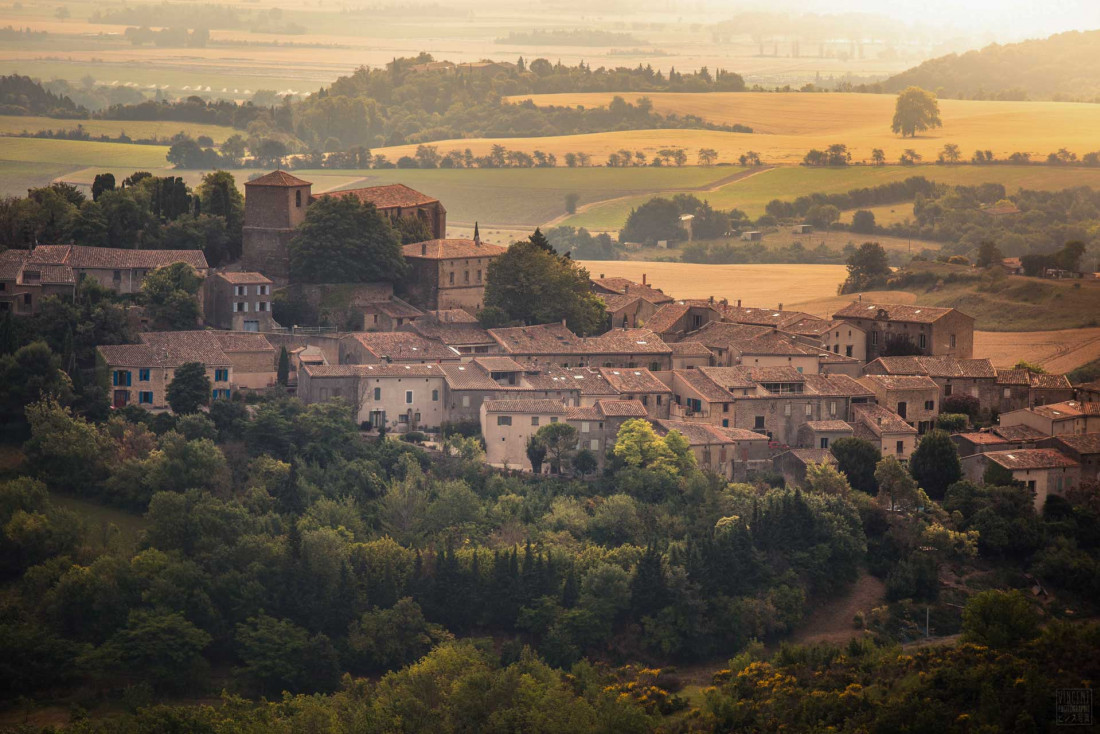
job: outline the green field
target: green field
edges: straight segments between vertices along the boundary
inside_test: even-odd
[[[23,161],[14,161],[0,160],[0,196],[26,196],[27,189],[48,185],[53,180],[58,177],[62,177],[74,170],[74,167],[61,164],[35,163]]]
[[[813,169],[801,167],[780,167],[764,171],[728,185],[704,197],[717,209],[739,208],[751,217],[763,215],[766,204],[773,199],[793,200],[797,197],[814,193],[842,193],[855,188],[870,187],[915,176],[922,176],[941,183],[974,185],[989,182],[1003,183],[1010,193],[1020,188],[1057,189],[1083,185],[1100,188],[1100,168],[1039,166],[947,166],[929,165],[913,167],[892,166],[874,167],[855,166],[837,169]],[[631,209],[645,202],[649,196],[639,196],[598,205],[565,220],[565,224],[599,230],[612,230],[621,227]]]
[[[165,166],[168,147],[164,146],[78,141],[13,138],[0,138],[0,161],[19,161],[32,163],[63,164],[75,169],[90,166],[128,168],[145,170]]]
[[[62,120],[45,117],[12,116],[0,115],[0,135],[17,134],[24,132],[34,133],[44,130],[71,130],[81,127],[93,136],[105,135],[116,137],[122,132],[135,139],[168,139],[181,131],[195,138],[203,135],[208,136],[216,143],[220,143],[238,131],[230,127],[192,123],[157,121],[74,120]]]

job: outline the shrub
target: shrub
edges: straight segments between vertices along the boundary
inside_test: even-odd
[[[402,440],[409,443],[420,444],[427,440],[427,435],[420,431],[409,431],[401,436]]]

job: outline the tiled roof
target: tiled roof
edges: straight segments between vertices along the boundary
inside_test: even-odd
[[[688,357],[693,356],[704,356],[709,357],[714,354],[704,345],[698,342],[667,342],[674,356]]]
[[[709,402],[733,402],[733,397],[730,392],[718,384],[699,369],[692,370],[677,370],[673,373],[681,380]]]
[[[566,418],[570,421],[600,421],[605,417],[596,406],[572,406],[567,408]]]
[[[716,431],[722,435],[735,441],[759,441],[766,442],[769,440],[767,435],[747,429],[716,426],[711,426],[712,430]]]
[[[730,306],[726,305],[721,309],[724,320],[735,323],[768,326],[780,328],[808,319],[816,318],[811,315],[803,312],[774,309]]]
[[[690,307],[682,303],[666,303],[659,308],[645,323],[645,327],[657,333],[667,332],[675,326],[676,322],[689,312]]]
[[[495,390],[500,387],[491,377],[488,371],[476,362],[465,364],[445,364],[440,366],[446,378],[449,388],[456,390]]]
[[[515,360],[506,356],[480,356],[474,358],[474,362],[490,372],[519,372],[526,371],[526,367]]]
[[[476,323],[440,323],[430,320],[418,319],[409,324],[407,328],[426,338],[437,340],[448,346],[484,346],[493,345],[494,341],[487,331]]]
[[[767,436],[742,429],[725,429],[706,423],[659,419],[651,421],[660,435],[665,435],[674,430],[682,434],[689,444],[693,446],[710,445],[729,445],[742,440],[758,440],[767,441]]]
[[[870,374],[858,379],[862,383],[873,389],[875,385],[887,390],[939,390],[937,385],[928,375],[884,375]]]
[[[498,256],[506,252],[506,248],[484,242],[478,243],[470,239],[437,239],[404,245],[402,249],[404,257],[415,259],[432,259],[437,260],[488,257]]]
[[[596,406],[600,413],[607,417],[644,418],[647,414],[646,408],[640,401],[634,400],[610,400],[605,399],[596,401]]]
[[[1047,434],[1032,427],[1024,425],[1006,426],[998,426],[991,427],[990,431],[994,434],[1008,441],[1033,441],[1048,438]]]
[[[1010,385],[1029,386],[1030,382],[1028,370],[1020,369],[996,369],[996,382],[1000,385]]]
[[[405,302],[398,299],[393,299],[369,304],[363,309],[367,314],[376,311],[391,318],[414,318],[423,315],[423,311]]]
[[[231,284],[270,284],[274,282],[262,274],[257,272],[221,272],[216,274]]]
[[[737,324],[713,321],[707,324],[698,330],[684,338],[684,341],[698,342],[712,348],[717,347],[728,349],[733,344],[771,332],[770,327],[742,324]]]
[[[353,197],[358,199],[362,202],[374,204],[378,209],[384,209],[402,207],[411,207],[437,203],[438,199],[423,194],[403,184],[391,184],[380,186],[334,191],[318,194],[313,198],[319,198],[323,196],[344,198]]]
[[[996,372],[989,359],[963,359],[941,356],[897,356],[895,357],[880,357],[870,364],[880,364],[887,374],[915,375],[924,374],[930,377],[996,379]]]
[[[814,349],[796,342],[790,336],[776,332],[772,332],[754,337],[741,342],[736,346],[742,354],[753,355],[784,356],[803,356],[818,355],[822,350]]]
[[[911,426],[897,414],[877,404],[860,404],[853,406],[853,413],[857,421],[876,435],[880,436],[885,433],[917,433],[916,429]]]
[[[1034,413],[1050,419],[1063,419],[1091,415],[1100,415],[1100,403],[1093,403],[1073,401],[1065,401],[1059,403],[1037,406],[1031,409]]]
[[[609,292],[624,295],[636,295],[653,304],[659,304],[671,302],[672,298],[661,291],[646,284],[637,283],[626,278],[618,277],[592,279],[595,285]]]
[[[587,367],[575,368],[551,368],[524,375],[522,384],[529,389],[542,390],[579,390],[582,395],[609,396],[614,396],[619,394],[597,368]]]
[[[293,187],[304,186],[310,186],[311,182],[305,181],[281,170],[276,170],[252,180],[245,182],[245,186]]]
[[[847,375],[839,374],[832,375],[805,375],[805,389],[807,393],[823,396],[852,397],[872,397],[874,393],[855,379]]]
[[[445,377],[441,364],[411,364],[407,365],[393,364],[335,365],[313,365],[307,364],[302,367],[311,377],[345,377],[350,376],[373,377],[412,377],[416,378],[425,377]]]
[[[805,425],[812,431],[821,432],[852,432],[852,426],[846,422],[841,420],[823,420],[821,421],[807,421]]]
[[[957,438],[964,440],[976,445],[999,445],[1013,442],[990,431],[974,431],[957,434]]]
[[[274,348],[263,334],[246,332],[216,332],[215,336],[222,350],[227,353],[267,351],[274,352]]]
[[[72,267],[62,264],[46,264],[36,265],[28,263],[23,266],[24,276],[24,283],[26,283],[26,274],[28,270],[38,270],[39,274],[39,282],[48,285],[70,285],[76,282]]]
[[[879,319],[912,323],[932,323],[954,310],[950,308],[910,305],[904,304],[875,304],[864,301],[851,303],[834,314],[834,318]]]
[[[1065,468],[1079,466],[1077,462],[1054,449],[1020,449],[990,452],[982,454],[990,460],[1009,470],[1038,469]]]
[[[584,341],[567,329],[563,324],[554,323],[541,325],[490,329],[489,334],[508,352],[522,354],[541,354],[578,353],[583,351]]]
[[[503,399],[484,400],[484,405],[487,412],[504,413],[539,414],[565,415],[569,411],[564,404],[559,401],[550,399],[533,399],[525,400]]]
[[[209,366],[227,366],[231,363],[223,350],[216,333],[208,331],[182,331],[178,332],[147,332],[140,335],[142,343],[126,345],[104,345],[96,347],[109,366],[174,368],[189,362],[199,362]]]
[[[604,302],[606,309],[609,313],[613,313],[629,306],[640,300],[642,300],[640,296],[631,294],[597,293],[598,297]]]
[[[797,458],[802,464],[820,464],[824,463],[835,465],[838,463],[836,458],[829,449],[811,448],[794,448],[785,453]],[[778,461],[780,457],[778,455],[774,460]]]
[[[756,388],[756,383],[750,378],[750,369],[743,367],[713,367],[705,366],[697,369],[715,383],[726,389],[741,389]]]
[[[805,383],[810,376],[799,372],[795,367],[787,366],[759,366],[745,368],[750,379],[758,383]]]
[[[599,354],[608,353],[631,354],[671,354],[670,348],[658,335],[648,328],[638,328],[634,329],[613,329],[601,335],[585,339],[586,352]]]
[[[630,368],[599,368],[600,373],[614,389],[621,393],[670,393],[671,389],[655,377],[648,369]]]
[[[417,334],[406,332],[369,332],[350,335],[377,358],[387,358],[397,361],[424,360],[453,360],[459,357],[458,351],[437,342],[426,339]]]
[[[39,245],[27,258],[28,262],[59,264],[67,265],[76,270],[85,269],[153,269],[166,266],[178,262],[184,262],[199,270],[207,269],[208,265],[202,250],[141,250],[71,245]]]
[[[1029,372],[1030,386],[1035,389],[1073,389],[1069,379],[1065,375],[1051,374],[1042,374]]]
[[[1087,455],[1096,454],[1100,454],[1100,433],[1093,433],[1059,436],[1055,439],[1079,454]]]
[[[430,310],[425,312],[423,320],[429,321],[433,321],[440,324],[457,324],[461,323],[470,324],[478,323],[476,316],[459,307],[454,309]]]
[[[782,328],[783,332],[807,336],[820,336],[833,329],[838,322],[811,316],[796,321],[785,324]]]

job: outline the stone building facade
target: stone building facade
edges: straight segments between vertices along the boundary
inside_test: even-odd
[[[410,267],[410,273],[407,279],[407,292],[410,300],[428,310],[462,309],[474,315],[483,308],[489,264],[507,250],[502,247],[482,242],[476,233],[474,239],[436,239],[403,246],[403,254]]]
[[[866,333],[866,360],[872,360],[885,355],[892,345],[907,344],[926,356],[945,356],[971,360],[973,353],[974,318],[955,309],[912,305],[880,304],[859,301],[850,304],[833,315],[835,319],[852,324]]]

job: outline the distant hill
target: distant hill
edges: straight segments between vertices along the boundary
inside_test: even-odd
[[[1006,45],[994,44],[979,50],[932,59],[888,79],[883,85],[886,91],[898,91],[912,85],[935,91],[942,97],[980,99],[1100,101],[1100,30],[1068,32],[1041,39]]]
[[[42,85],[28,77],[15,75],[0,77],[0,114],[9,115],[41,115],[60,118],[82,117],[87,115],[86,111],[79,107],[67,96],[59,95],[44,89]]]

